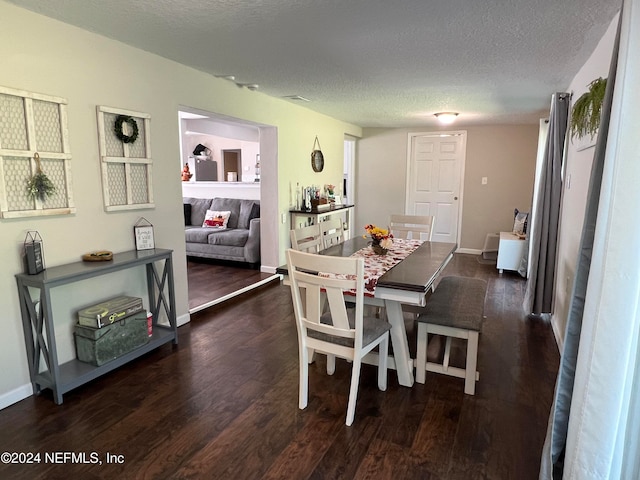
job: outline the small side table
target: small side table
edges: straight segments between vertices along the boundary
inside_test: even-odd
[[[499,246],[497,260],[497,268],[499,269],[499,273],[503,273],[503,270],[511,270],[516,271],[519,269],[521,261],[524,255],[525,251],[526,242],[517,235],[510,232],[500,232]]]

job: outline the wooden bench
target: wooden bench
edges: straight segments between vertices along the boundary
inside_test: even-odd
[[[483,279],[449,276],[442,279],[429,299],[418,319],[416,374],[416,382],[424,384],[426,371],[449,375],[465,379],[464,393],[472,395],[475,393],[475,383],[479,378],[479,374],[476,370],[479,334],[481,330],[487,284]],[[446,342],[443,363],[427,362],[427,356],[428,334],[442,335],[446,337]],[[466,363],[465,369],[449,366],[449,361],[452,337],[467,339]]]

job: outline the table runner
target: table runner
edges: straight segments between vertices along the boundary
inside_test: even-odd
[[[386,255],[376,255],[369,245],[352,254],[351,257],[360,257],[364,258],[364,278],[365,284],[364,295],[370,297],[374,297],[377,284],[379,278],[390,269],[399,263],[415,250],[423,243],[421,240],[401,239],[394,239],[391,247]],[[355,290],[345,291],[345,294],[355,295]],[[345,278],[346,276],[340,275],[336,275],[337,278]]]

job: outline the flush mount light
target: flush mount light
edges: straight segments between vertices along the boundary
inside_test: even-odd
[[[456,119],[456,118],[459,114],[456,112],[438,112],[440,113],[435,113],[434,115],[438,120],[441,124],[445,124],[446,125],[453,123]]]

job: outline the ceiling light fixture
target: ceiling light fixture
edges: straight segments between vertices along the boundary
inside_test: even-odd
[[[440,113],[435,113],[434,115],[438,120],[441,124],[445,125],[452,124],[456,119],[459,114],[456,112],[438,112]]]

